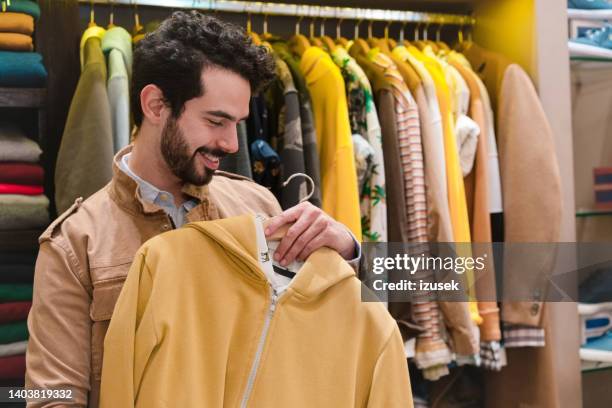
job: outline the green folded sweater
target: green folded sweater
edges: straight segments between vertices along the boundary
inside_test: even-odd
[[[28,338],[28,334],[27,321],[23,320],[25,321],[21,321],[3,324],[0,325],[0,344],[7,344],[27,340]]]
[[[33,284],[0,284],[0,302],[7,302],[16,301],[31,300],[33,291]]]
[[[36,2],[28,0],[10,0],[10,5],[4,0],[0,0],[0,2],[6,2],[6,11],[8,12],[23,13],[32,16],[36,21],[40,16],[40,7]]]

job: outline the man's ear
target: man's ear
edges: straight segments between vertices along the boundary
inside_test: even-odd
[[[141,90],[140,97],[140,101],[143,114],[147,119],[147,120],[156,125],[166,122],[163,116],[164,108],[166,108],[166,104],[165,104],[162,91],[157,86],[152,84],[148,84]]]

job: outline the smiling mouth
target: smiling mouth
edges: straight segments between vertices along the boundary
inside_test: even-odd
[[[205,153],[201,152],[202,153],[199,153],[203,159],[206,166],[208,168],[215,170],[219,167],[220,159],[220,157],[209,153]]]

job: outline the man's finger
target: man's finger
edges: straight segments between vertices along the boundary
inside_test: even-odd
[[[305,231],[298,237],[282,259],[281,264],[284,265],[288,264],[294,261],[300,253],[316,239],[322,236],[328,224],[328,223],[323,217],[319,217],[314,223],[307,223]]]
[[[305,209],[304,203],[301,203],[284,211],[280,214],[271,218],[264,232],[267,237],[272,234],[280,227],[285,224],[293,222],[297,220]]]
[[[274,256],[275,260],[279,261],[286,257],[287,253],[294,243],[309,226],[311,224],[315,222],[318,215],[317,210],[309,209],[305,209],[301,214],[299,219],[289,228],[284,238],[282,238]]]

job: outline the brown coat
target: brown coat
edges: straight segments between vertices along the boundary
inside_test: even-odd
[[[560,176],[552,132],[536,91],[529,77],[520,66],[513,64],[504,57],[472,45],[464,54],[478,71],[486,85],[497,113],[497,134],[503,195],[505,234],[505,242],[558,242],[560,230],[562,201],[560,189]],[[540,326],[545,328],[547,347],[507,349],[508,366],[499,373],[492,373],[486,377],[485,406],[504,408],[525,407],[551,408],[560,406],[556,377],[564,374],[555,367],[561,363],[554,360],[554,355],[551,323],[540,299],[545,293],[546,280],[544,276],[531,277],[543,285],[542,289],[533,293],[534,300],[530,302],[505,302],[502,308],[502,319],[509,322]],[[504,282],[515,280],[520,272],[520,258],[505,259]],[[547,265],[541,265],[543,271]]]
[[[136,251],[148,239],[172,228],[170,219],[162,209],[141,199],[135,182],[118,168],[117,164],[120,157],[132,149],[129,145],[115,156],[113,167],[114,174],[110,183],[85,201],[79,199],[46,230],[40,238],[40,250],[36,266],[32,309],[28,321],[30,337],[27,354],[26,388],[72,388],[77,406],[97,407],[98,403],[104,338],[118,296],[121,290]],[[187,214],[188,222],[216,219],[248,213],[262,213],[272,217],[282,212],[279,204],[268,190],[241,176],[218,171],[209,185],[201,187],[186,185],[183,191],[202,202]],[[41,402],[28,404],[31,408],[47,406]]]

